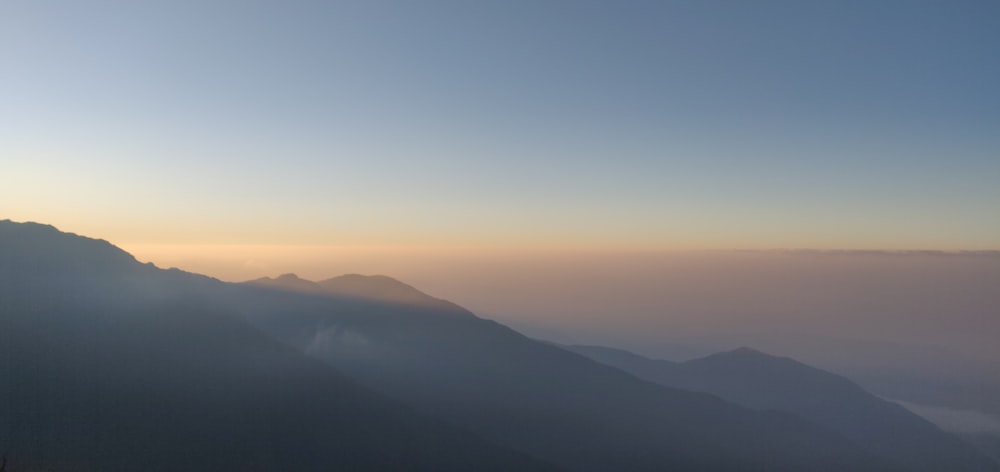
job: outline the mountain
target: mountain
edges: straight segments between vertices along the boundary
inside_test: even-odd
[[[246,284],[283,291],[291,291],[309,294],[331,296],[344,300],[366,301],[403,307],[410,309],[424,308],[439,314],[447,312],[459,315],[473,316],[471,312],[451,302],[430,296],[411,286],[389,277],[382,275],[369,276],[357,274],[348,274],[316,282],[305,280],[294,274],[285,274],[275,278],[266,277],[249,281]]]
[[[0,221],[0,451],[10,459],[6,470],[88,471],[173,470],[197,471],[442,470],[556,470],[553,466],[487,442],[475,435],[417,413],[362,386],[336,370],[264,335],[223,303],[230,286],[213,279],[138,263],[133,257],[106,242],[63,233],[50,226]]]
[[[801,363],[789,358],[772,356],[749,348],[742,348],[680,363],[646,358],[627,351],[597,346],[566,346],[569,350],[621,369],[643,379],[671,387],[709,393],[748,407],[789,412],[841,433],[873,453],[917,470],[1000,470],[1000,466],[985,458],[966,443],[900,406],[870,394],[848,379]]]
[[[286,276],[275,279],[251,281],[237,298],[241,313],[264,331],[350,374],[366,385],[409,404],[426,413],[482,435],[495,442],[577,471],[643,470],[899,470],[864,451],[842,436],[788,414],[752,411],[708,395],[657,386],[572,353],[525,337],[495,322],[482,319],[449,303],[443,310],[426,302],[435,298],[410,291],[411,287],[384,277],[349,276],[319,283],[305,293],[300,282]]]
[[[961,433],[962,437],[979,448],[982,452],[1000,463],[1000,432],[992,431],[994,432],[975,432]]]
[[[299,278],[296,274],[288,273],[274,278],[266,277],[252,280],[245,283],[262,287],[295,292],[316,294],[324,292],[322,288],[314,282]]]
[[[63,233],[48,226],[2,222],[0,226],[0,450],[10,451],[11,472],[30,469],[74,470],[550,470],[549,463],[566,470],[903,471],[838,433],[790,414],[749,409],[707,394],[660,386],[552,345],[529,339],[506,327],[387,278],[352,276],[315,284],[290,276],[244,284],[228,284],[210,278],[141,263],[108,243]],[[958,465],[947,470],[972,470]]]

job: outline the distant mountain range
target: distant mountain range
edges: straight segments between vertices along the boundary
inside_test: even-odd
[[[790,387],[773,386],[787,411],[764,411],[768,406],[726,397],[727,392],[697,393],[691,384],[675,388],[530,338],[387,277],[342,276],[314,284],[291,275],[236,284],[141,263],[109,243],[60,232],[51,226],[4,221],[0,223],[0,450],[10,457],[9,471],[204,470],[478,470],[564,470],[919,471],[925,462],[953,472],[1000,470],[991,459],[971,448],[925,447],[923,434],[946,445],[954,439],[927,424],[892,415],[892,406],[872,409],[899,429],[900,451],[926,449],[918,459],[860,442],[858,434],[830,419],[801,412],[817,392],[799,389],[794,382],[813,382],[790,371]],[[869,414],[869,403],[845,403],[841,412]],[[851,390],[834,381],[834,397]],[[862,391],[848,400],[868,399]]]
[[[237,297],[249,319],[266,332],[342,370],[383,393],[404,400],[421,411],[480,434],[496,442],[574,470],[660,470],[664,468],[726,470],[738,467],[748,470],[830,470],[848,467],[863,470],[885,470],[888,466],[840,436],[789,415],[754,412],[707,395],[659,387],[552,346],[525,337],[505,327],[462,310],[428,308],[428,298],[411,305],[397,302],[396,296],[378,300],[311,291],[315,296],[302,298],[303,282],[287,275],[279,281],[254,281]],[[395,293],[408,292],[406,286],[397,282]],[[386,279],[375,277],[371,283],[383,286]],[[296,287],[288,292],[275,287]],[[271,290],[254,290],[264,284]]]
[[[619,368],[640,378],[666,386],[708,393],[754,409],[784,411],[809,420],[843,434],[871,452],[917,470],[950,470],[958,463],[974,468],[981,466],[982,457],[966,443],[900,406],[870,394],[848,379],[801,363],[789,358],[772,356],[749,348],[742,348],[680,363],[646,358],[624,350],[595,346],[565,346],[570,350],[605,364]]]

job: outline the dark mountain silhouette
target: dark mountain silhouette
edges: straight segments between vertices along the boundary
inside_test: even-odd
[[[294,274],[285,274],[275,278],[268,277],[252,280],[245,283],[260,287],[334,297],[343,300],[349,299],[393,305],[397,305],[410,309],[422,308],[432,310],[439,314],[450,313],[472,316],[472,313],[451,302],[430,296],[411,286],[389,277],[382,275],[369,276],[357,274],[347,274],[318,282],[314,282],[303,279]]]
[[[298,292],[318,294],[322,292],[322,288],[314,282],[299,278],[296,274],[288,273],[279,276],[275,278],[267,277],[257,279],[246,282],[247,284],[260,285],[258,286]]]
[[[213,279],[144,265],[106,242],[62,233],[49,226],[0,222],[0,452],[8,456],[7,470],[87,471],[176,470],[192,471],[445,470],[555,470],[527,456],[491,444],[471,434],[423,416],[360,385],[329,367],[265,336],[222,303],[229,286]]]
[[[870,394],[848,379],[801,363],[789,358],[772,356],[749,348],[742,348],[680,363],[646,358],[623,350],[594,346],[566,346],[572,351],[662,385],[713,394],[730,401],[754,408],[778,410],[792,413],[844,434],[873,453],[918,470],[1000,470],[966,443],[900,406]]]
[[[387,278],[351,276],[313,285],[289,276],[247,284],[227,284],[210,278],[143,264],[109,244],[63,233],[47,226],[0,222],[0,450],[10,450],[11,468],[43,463],[54,470],[546,470],[534,457],[573,470],[905,471],[868,452],[841,434],[786,413],[754,411],[709,395],[660,386],[554,346],[532,340],[500,325]],[[971,470],[959,464],[947,470]]]
[[[990,432],[961,433],[961,436],[981,450],[985,454],[1000,463],[1000,432]]]
[[[325,292],[334,295],[365,298],[378,301],[403,304],[414,306],[441,307],[451,306],[457,308],[457,305],[428,295],[411,286],[389,277],[380,275],[372,276],[367,276],[356,274],[349,274],[317,282]]]
[[[396,297],[380,297],[384,287],[409,287],[383,277],[349,276],[352,291],[322,292],[311,290],[307,297],[299,290],[282,290],[278,281],[253,281],[238,298],[244,305],[241,311],[267,332],[351,374],[369,386],[493,440],[573,470],[831,470],[896,470],[865,452],[844,437],[787,414],[754,412],[711,396],[659,387],[553,346],[529,339],[493,321],[481,319],[463,310],[461,317],[452,309],[434,309],[421,301],[408,305]]]

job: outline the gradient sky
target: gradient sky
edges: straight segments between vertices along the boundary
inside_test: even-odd
[[[524,1],[274,2],[239,0],[143,2],[8,0],[0,2],[0,218],[38,221],[134,247],[233,245],[364,247],[600,248],[604,249],[765,248],[997,249],[1000,245],[1000,7],[997,1]]]

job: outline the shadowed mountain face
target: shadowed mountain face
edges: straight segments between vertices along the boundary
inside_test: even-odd
[[[780,410],[792,413],[844,434],[871,452],[918,470],[999,470],[1000,464],[994,464],[964,442],[898,405],[872,395],[846,378],[802,364],[792,359],[772,356],[749,348],[742,348],[681,363],[646,358],[627,351],[597,346],[566,346],[572,351],[662,385],[709,393],[752,408]]]
[[[314,284],[288,276],[239,285],[142,264],[106,243],[61,233],[50,227],[0,222],[0,444],[21,465],[43,465],[62,470],[546,470],[533,456],[569,470],[900,471],[839,434],[789,414],[753,411],[708,395],[662,387],[548,344],[541,343],[387,278],[351,276]],[[359,385],[354,380],[418,409],[416,414]],[[959,464],[947,470],[973,470]]]
[[[706,395],[658,387],[553,346],[531,340],[499,324],[451,308],[436,310],[422,300],[411,305],[394,296],[379,297],[384,286],[409,287],[382,277],[349,276],[350,286],[359,292],[344,292],[342,283],[335,291],[323,291],[324,281],[311,287],[303,298],[303,280],[290,276],[252,281],[239,299],[245,306],[240,310],[267,332],[347,372],[364,383],[441,418],[481,434],[490,439],[574,470],[748,470],[895,470],[838,435],[791,416],[751,411]]]
[[[38,470],[63,471],[156,470],[269,470],[554,470],[526,456],[498,447],[437,421],[427,419],[361,386],[323,364],[265,336],[220,302],[228,285],[207,278],[137,263],[132,257],[106,243],[59,232],[48,226],[0,222],[0,451],[9,454],[8,471]]]
[[[961,434],[962,437],[979,448],[983,453],[1000,463],[1000,433],[994,432],[981,432],[979,433],[965,433]]]

